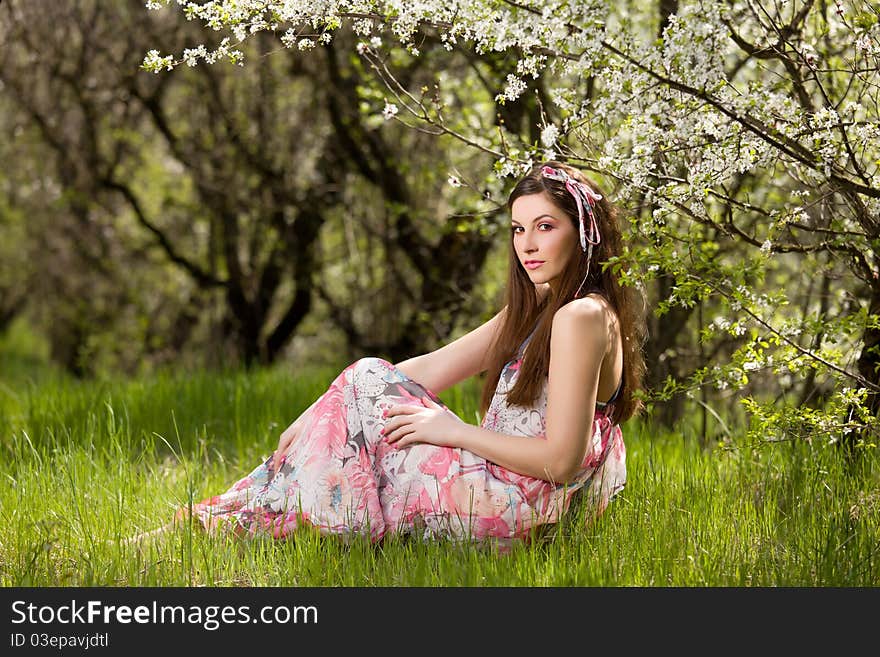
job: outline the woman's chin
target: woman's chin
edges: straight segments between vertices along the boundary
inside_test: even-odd
[[[548,283],[552,278],[545,273],[538,271],[540,270],[530,271],[526,270],[531,281],[536,285],[540,285]]]

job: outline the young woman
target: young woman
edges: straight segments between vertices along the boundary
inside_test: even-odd
[[[626,482],[625,449],[620,424],[639,410],[634,393],[642,385],[641,310],[604,262],[621,253],[621,237],[614,208],[581,172],[554,160],[535,168],[516,184],[508,200],[512,233],[505,307],[491,320],[438,350],[394,364],[378,358],[363,358],[345,368],[318,399],[282,433],[275,454],[224,493],[187,508],[208,530],[226,526],[237,532],[268,532],[279,538],[291,536],[298,526],[310,525],[329,535],[369,535],[375,542],[392,531],[427,538],[510,540],[529,537],[534,528],[558,521],[576,494],[587,495],[599,514]],[[447,409],[436,395],[456,383],[486,371],[481,426],[468,425]]]

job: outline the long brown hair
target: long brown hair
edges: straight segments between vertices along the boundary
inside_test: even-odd
[[[577,169],[556,161],[548,161],[535,167],[515,185],[507,201],[508,212],[518,197],[539,193],[545,193],[551,202],[564,211],[577,229],[578,215],[576,202],[563,183],[543,176],[540,167],[547,166],[562,170],[603,196],[594,209],[601,236],[601,243],[594,248],[589,264],[576,239],[572,246],[577,252],[560,275],[558,285],[539,303],[534,285],[519,261],[511,237],[505,302],[507,307],[502,327],[492,346],[481,401],[481,414],[485,416],[504,365],[516,356],[518,348],[534,328],[534,332],[520,368],[516,383],[507,395],[507,403],[514,405],[533,405],[537,399],[549,370],[551,326],[555,312],[574,298],[596,293],[604,297],[615,311],[619,322],[623,348],[623,386],[612,408],[612,420],[619,424],[639,412],[642,403],[633,394],[642,387],[645,364],[642,352],[644,337],[644,305],[636,288],[621,286],[612,268],[601,266],[611,258],[622,256],[622,240],[617,210],[596,185]]]

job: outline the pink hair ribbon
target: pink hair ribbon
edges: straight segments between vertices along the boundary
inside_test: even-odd
[[[592,253],[592,246],[598,245],[601,240],[599,229],[593,209],[597,201],[601,200],[602,196],[593,191],[589,186],[571,177],[567,172],[547,166],[543,166],[541,172],[544,177],[562,182],[575,199],[578,211],[580,246],[584,252],[589,251],[589,258]],[[586,227],[584,217],[585,213],[589,218],[589,231]]]

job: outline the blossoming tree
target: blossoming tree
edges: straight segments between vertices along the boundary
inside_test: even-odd
[[[744,389],[739,397],[751,417],[751,435],[764,439],[811,436],[855,446],[870,445],[877,431],[880,405],[880,11],[874,3],[858,0],[769,2],[760,0],[683,0],[650,6],[635,2],[490,0],[386,0],[178,0],[173,5],[223,39],[211,46],[196,44],[180,53],[148,52],[143,67],[156,72],[223,59],[243,64],[239,44],[257,32],[275,31],[286,46],[299,52],[329,41],[344,24],[363,38],[356,52],[367,59],[388,90],[384,118],[431,125],[495,156],[498,177],[516,176],[540,159],[557,156],[589,169],[614,186],[615,196],[633,215],[630,261],[616,265],[627,282],[643,285],[660,276],[669,281],[657,312],[706,307],[716,315],[700,323],[702,345],[726,335],[738,339],[728,358],[694,369],[685,380],[670,379],[653,391],[658,397],[708,388]],[[480,55],[513,51],[520,59],[495,102],[499,109],[521,97],[538,76],[550,82],[552,104],[537,140],[528,140],[511,131],[480,132],[446,114],[442,96],[415,95],[397,82],[387,56],[393,47],[418,57],[425,36],[448,50],[465,49]],[[824,382],[829,393],[820,408],[787,402],[785,382],[806,377]],[[794,268],[821,285],[805,297],[773,286],[780,267]],[[749,394],[749,380],[759,374],[773,375],[783,396]],[[168,10],[169,0],[147,3],[151,9]]]

